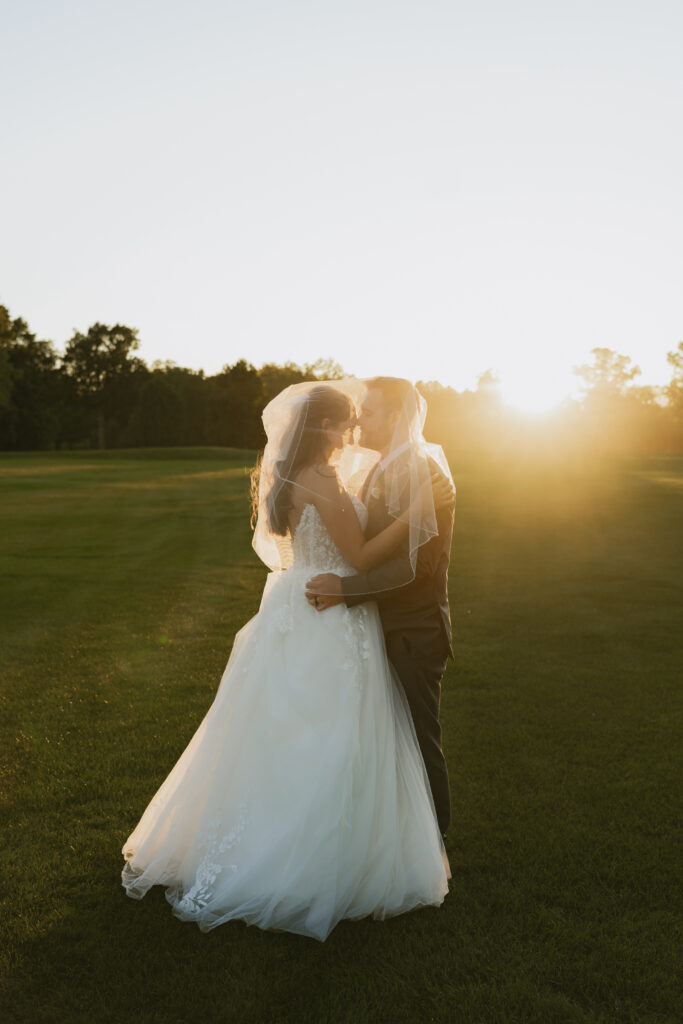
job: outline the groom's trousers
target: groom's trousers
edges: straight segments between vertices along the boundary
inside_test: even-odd
[[[385,637],[388,657],[395,669],[404,690],[410,709],[418,741],[425,765],[435,806],[439,827],[442,834],[446,832],[451,820],[450,788],[446,760],[443,752],[439,711],[442,679],[448,655],[444,650],[442,634],[439,626],[428,626],[387,631]]]

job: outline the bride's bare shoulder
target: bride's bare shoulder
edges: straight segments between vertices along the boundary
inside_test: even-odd
[[[313,497],[317,495],[326,498],[336,495],[339,490],[339,480],[335,469],[326,463],[316,464],[302,468],[295,477],[295,482],[302,493],[301,497],[303,498],[303,492]]]

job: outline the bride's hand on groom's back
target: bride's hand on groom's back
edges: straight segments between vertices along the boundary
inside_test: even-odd
[[[409,511],[420,515],[423,509],[430,507],[430,498],[436,512],[453,504],[455,499],[455,490],[451,482],[442,473],[432,469],[429,480],[425,479],[419,488],[411,504]]]
[[[433,470],[431,474],[431,480],[435,510],[439,510],[455,503],[455,488],[450,480],[443,474]]]

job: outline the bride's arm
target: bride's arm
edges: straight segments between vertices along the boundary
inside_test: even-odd
[[[311,496],[332,539],[346,560],[359,572],[365,572],[384,562],[408,535],[408,524],[397,519],[371,540],[366,540],[351,499],[333,471],[329,475],[311,471],[316,477],[309,477],[309,483],[315,482],[315,489]]]

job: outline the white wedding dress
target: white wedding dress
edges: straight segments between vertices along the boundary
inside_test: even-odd
[[[163,885],[174,914],[206,931],[235,918],[263,929],[283,930],[324,940],[341,919],[368,916],[381,919],[421,906],[442,904],[451,874],[407,700],[387,659],[377,605],[366,602],[350,609],[341,604],[319,613],[307,603],[303,589],[308,578],[320,572],[354,573],[329,535],[314,504],[306,504],[294,536],[292,568],[268,576],[259,612],[239,631],[213,703],[189,743],[123,847],[122,883],[128,895],[139,900],[155,884]],[[365,526],[366,508],[354,498],[361,524]]]

